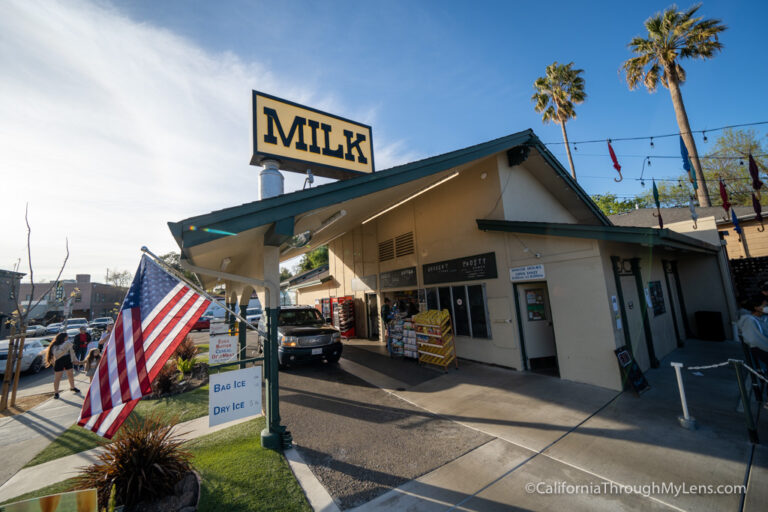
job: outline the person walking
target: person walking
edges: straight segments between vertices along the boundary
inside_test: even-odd
[[[54,398],[59,399],[59,386],[62,375],[66,370],[71,392],[80,393],[79,389],[75,387],[73,371],[73,364],[81,364],[74,352],[72,343],[68,341],[66,332],[59,332],[46,350],[45,357],[46,367],[54,366]]]
[[[108,324],[102,334],[99,340],[98,339],[98,344],[97,348],[101,351],[103,351],[104,347],[108,341],[113,330],[114,324]]]
[[[88,349],[88,345],[91,341],[91,337],[86,328],[80,326],[79,333],[74,336],[73,342],[74,348],[74,352],[78,361],[84,361]]]
[[[765,325],[761,320],[764,315],[767,301],[764,295],[759,294],[744,301],[742,316],[738,322],[738,326],[744,342],[749,346],[754,359],[768,366],[768,330]]]
[[[91,382],[99,365],[101,357],[101,351],[97,348],[93,348],[89,350],[89,351],[85,361],[85,368],[86,374],[89,378]]]

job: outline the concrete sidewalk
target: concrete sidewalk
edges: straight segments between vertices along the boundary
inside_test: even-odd
[[[75,394],[69,391],[69,383],[64,379],[60,386],[60,399],[49,399],[30,410],[18,415],[0,418],[0,451],[3,455],[3,464],[0,464],[0,484],[4,483],[54,439],[76,422],[90,381],[83,372],[75,376],[75,384],[80,390],[81,394]],[[53,390],[52,382],[53,377],[52,372],[47,383],[39,382],[34,386],[40,392],[49,392]]]
[[[51,461],[21,470],[0,487],[0,503],[20,495],[73,477],[78,474],[81,467],[94,463],[103,449],[95,448],[90,450]],[[208,427],[208,415],[178,424],[175,431],[182,433],[181,438],[186,440],[193,439],[254,419],[254,416],[212,427]]]
[[[703,372],[702,377],[687,371],[684,378],[692,415],[699,421],[699,430],[687,431],[678,426],[677,417],[681,411],[675,376],[668,363],[676,360],[687,365],[710,364],[741,356],[741,347],[732,343],[709,343],[692,340],[664,360],[660,368],[645,374],[653,388],[639,397],[631,392],[622,393],[548,377],[480,365],[467,365],[405,391],[389,391],[416,405],[497,438],[437,469],[371,501],[354,510],[542,510],[740,510],[742,494],[672,494],[653,488],[652,484],[721,485],[748,483],[743,510],[763,510],[768,500],[768,452],[760,444],[754,450],[747,437],[743,414],[736,411],[739,397],[733,370],[728,367]],[[592,492],[570,495],[556,485],[581,485]],[[647,486],[634,493],[616,491],[618,486]],[[768,429],[761,425],[762,438],[768,441]]]

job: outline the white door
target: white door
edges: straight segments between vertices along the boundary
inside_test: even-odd
[[[537,282],[518,285],[518,289],[520,309],[520,319],[522,323],[526,358],[531,359],[556,356],[556,348],[553,324],[547,291],[546,282]]]
[[[621,283],[625,304],[628,325],[624,327],[629,330],[629,333],[634,357],[640,368],[644,372],[650,368],[650,363],[645,338],[645,334],[642,317],[642,311],[635,278],[633,275],[621,276]],[[641,300],[645,300],[644,296]]]

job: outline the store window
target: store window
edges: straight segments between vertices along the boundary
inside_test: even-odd
[[[427,308],[432,309],[448,309],[455,332],[458,335],[476,338],[491,338],[487,308],[487,301],[484,284],[477,285],[430,288],[426,289],[427,299]]]

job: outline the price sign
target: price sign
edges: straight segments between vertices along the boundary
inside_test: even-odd
[[[261,398],[262,388],[261,384],[262,376],[262,367],[256,366],[237,370],[211,375],[209,386],[209,427],[251,416],[259,415],[262,411]]]

